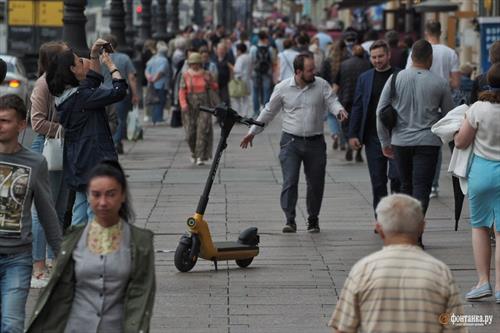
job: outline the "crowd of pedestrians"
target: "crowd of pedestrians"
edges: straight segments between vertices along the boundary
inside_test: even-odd
[[[500,41],[489,49],[492,66],[489,72],[472,79],[472,68],[464,63],[460,68],[456,51],[440,43],[441,28],[438,22],[430,21],[425,24],[425,38],[414,42],[392,30],[383,35],[370,30],[363,36],[349,28],[335,41],[324,30],[314,33],[281,23],[249,33],[239,25],[230,34],[220,25],[212,31],[188,27],[167,41],[145,41],[140,74],[127,54],[121,53],[113,35],[103,36],[92,45],[89,58],[78,57],[65,42],[48,42],[39,49],[38,77],[31,98],[31,120],[35,136],[30,150],[19,144],[16,138],[26,126],[26,106],[17,96],[0,96],[0,176],[4,214],[7,223],[0,225],[1,332],[22,332],[25,319],[25,305],[30,287],[43,288],[27,331],[78,332],[82,326],[101,332],[121,331],[128,332],[148,331],[155,294],[154,255],[152,233],[132,225],[134,219],[126,177],[117,159],[123,150],[129,110],[143,104],[146,121],[158,126],[169,120],[172,127],[183,126],[192,164],[199,166],[211,163],[213,144],[213,116],[200,111],[200,106],[215,106],[223,102],[245,117],[253,117],[267,125],[279,114],[283,117],[279,156],[283,179],[280,202],[285,217],[283,233],[295,233],[300,171],[303,164],[306,180],[307,232],[318,233],[328,151],[324,133],[326,121],[333,150],[344,150],[346,161],[364,162],[362,151],[364,146],[373,195],[374,229],[384,242],[384,249],[359,261],[352,269],[328,326],[339,332],[362,331],[441,331],[437,316],[442,313],[463,313],[461,299],[449,268],[423,251],[424,218],[431,198],[438,195],[442,139],[431,128],[458,104],[471,104],[448,142],[457,149],[471,151],[468,192],[471,210],[472,242],[479,283],[464,296],[468,301],[493,296],[500,303],[500,230],[494,220],[500,213],[499,161]],[[50,171],[42,154],[47,139],[64,136],[63,168]],[[495,253],[495,289],[490,285],[490,228],[498,244]],[[252,146],[254,137],[266,129],[253,126],[240,142],[243,149]],[[68,206],[71,211],[71,228],[62,240]],[[393,125],[388,124],[384,115],[392,109]],[[417,321],[407,319],[417,311]]]
[[[117,114],[117,130],[124,127],[123,121],[129,107],[123,106],[123,115],[119,110],[127,95],[128,85],[121,72],[128,73],[128,82],[135,84],[135,72],[126,65],[128,57],[113,52],[113,38],[108,36],[108,40],[98,39],[92,46],[89,59],[80,57],[64,42],[48,42],[40,48],[38,79],[32,94],[31,116],[35,133],[31,151],[18,142],[19,134],[27,127],[27,111],[24,102],[16,95],[0,96],[0,170],[3,220],[0,229],[0,263],[1,321],[0,332],[24,332],[25,308],[30,288],[46,287],[38,300],[38,305],[28,328],[28,332],[82,332],[82,326],[93,332],[129,332],[148,331],[154,302],[155,286],[154,254],[152,232],[132,226],[134,218],[124,172],[118,162],[118,150],[122,135],[114,142],[110,115]],[[49,140],[60,140],[64,137],[64,149],[45,155]],[[68,207],[72,208],[72,228],[62,237]],[[131,90],[129,104],[139,103],[136,88]],[[68,191],[73,193],[74,202],[68,199]],[[53,162],[59,158],[62,162],[62,167]],[[119,69],[113,58],[123,66]]]

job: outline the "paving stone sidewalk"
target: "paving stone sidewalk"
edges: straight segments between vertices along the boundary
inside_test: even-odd
[[[371,205],[371,190],[366,163],[345,162],[342,152],[332,150],[329,140],[325,195],[320,220],[321,234],[306,233],[305,182],[302,174],[297,215],[298,234],[283,234],[281,230],[284,219],[279,204],[281,172],[277,157],[279,149],[280,120],[276,119],[273,124],[254,140],[254,147],[245,151],[239,149],[239,141],[246,132],[246,127],[238,126],[233,130],[214,185],[205,217],[210,225],[212,235],[215,240],[235,240],[242,229],[251,226],[258,226],[261,239],[260,254],[247,269],[241,269],[233,262],[220,262],[218,273],[211,262],[200,260],[190,273],[178,273],[173,263],[173,254],[180,236],[184,232],[186,219],[194,213],[210,167],[191,165],[183,129],[164,126],[146,127],[144,141],[125,144],[126,154],[120,159],[128,173],[138,225],[155,231],[157,293],[151,332],[232,333],[330,332],[327,323],[350,268],[360,258],[381,248],[382,242],[373,232],[374,221]],[[458,232],[453,231],[453,201],[451,177],[445,172],[450,153],[444,152],[439,198],[431,200],[424,239],[427,251],[450,266],[462,292],[466,292],[475,282],[476,276],[472,254],[470,229],[466,204]],[[471,332],[500,332],[500,305],[494,304],[494,297],[486,300],[465,305],[467,314],[490,314],[494,316],[492,326],[471,328]],[[37,292],[32,290],[28,306],[30,315]],[[218,139],[219,131],[217,127],[214,138]]]

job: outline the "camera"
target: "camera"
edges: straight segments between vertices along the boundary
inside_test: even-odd
[[[113,53],[114,51],[110,43],[107,43],[105,44],[101,47],[100,53],[102,54],[105,50],[106,53]]]

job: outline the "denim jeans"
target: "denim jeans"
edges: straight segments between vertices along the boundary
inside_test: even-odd
[[[25,308],[30,287],[30,283],[32,271],[32,257],[30,252],[24,252],[13,254],[0,254],[0,283],[1,299],[0,303],[1,321],[0,332],[5,333],[20,333],[24,331],[25,313]]]
[[[306,140],[291,136],[292,135],[283,132],[280,143],[280,150],[279,157],[281,165],[283,177],[283,182],[280,201],[282,210],[284,211],[287,223],[295,223],[296,211],[296,205],[298,197],[298,185],[299,181],[301,164],[304,163],[304,171],[306,178],[307,189],[306,194],[306,204],[309,221],[317,221],[321,207],[324,190],[326,161],[326,145],[323,136],[318,136],[317,139],[310,140]]]
[[[261,106],[263,106],[269,101],[271,94],[271,77],[266,75],[259,77],[261,78],[255,77],[253,78],[252,89],[253,106],[254,112],[254,117],[257,117],[260,113]]]
[[[438,188],[439,186],[439,181],[441,168],[442,160],[442,150],[440,147],[438,159],[437,161],[436,170],[434,175],[432,187],[434,187]]]
[[[131,106],[130,96],[128,96],[120,102],[118,102],[114,105],[116,109],[118,121],[118,125],[115,132],[113,136],[113,140],[115,145],[121,142],[126,136],[127,116]]]
[[[64,225],[64,219],[68,201],[69,190],[64,180],[63,171],[49,171],[49,185],[50,183],[52,197],[56,211],[61,227]],[[40,261],[46,259],[47,244],[44,231],[39,221],[39,220],[34,203],[32,206],[32,217],[33,251],[33,261]],[[43,147],[45,136],[40,134],[36,134],[33,140],[31,148],[34,151],[40,153],[43,151]],[[48,253],[48,259],[54,259],[54,255],[49,246]]]
[[[428,207],[430,194],[436,167],[440,148],[439,146],[393,146],[395,159],[401,182],[401,192],[412,196],[421,202],[425,214]]]
[[[166,91],[163,89],[155,89],[159,97],[159,103],[153,105],[152,108],[152,121],[153,123],[162,122],[164,121],[163,115],[166,102]]]
[[[383,155],[381,145],[378,136],[375,134],[366,137],[364,143],[368,167],[371,182],[373,198],[373,208],[375,210],[380,200],[384,197],[388,195],[387,182],[389,178],[390,181],[390,186],[391,192],[400,192],[400,182],[397,168],[394,160],[388,158]]]
[[[94,218],[94,214],[88,202],[87,197],[87,192],[75,192],[75,201],[73,207],[72,216],[72,220],[71,225],[81,224],[85,224],[90,221]]]
[[[330,130],[331,135],[337,135],[339,138],[339,142],[340,146],[345,145],[346,141],[344,135],[342,135],[341,128],[337,119],[332,113],[328,112],[327,115],[327,123]]]

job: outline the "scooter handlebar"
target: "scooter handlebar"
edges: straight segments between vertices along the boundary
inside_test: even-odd
[[[240,123],[242,123],[248,125],[255,125],[260,127],[264,127],[266,125],[263,122],[257,121],[251,118],[248,118],[242,117],[240,121]]]
[[[237,114],[234,110],[232,112],[235,118],[235,122],[236,122],[250,126],[250,125],[254,125],[262,127],[266,126],[263,122],[257,121],[251,118],[242,117]],[[203,106],[199,106],[200,111],[206,112],[216,116],[218,116],[217,108],[210,108]]]

